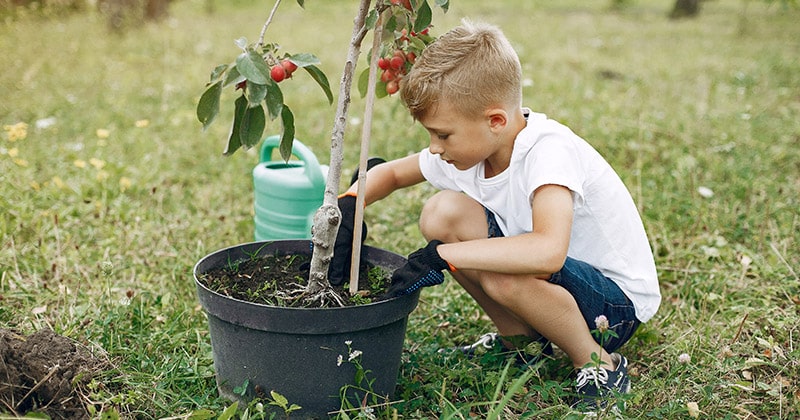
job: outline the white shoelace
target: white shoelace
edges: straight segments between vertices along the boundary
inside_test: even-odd
[[[582,387],[591,382],[593,382],[598,389],[602,385],[607,385],[608,381],[608,370],[602,368],[592,367],[588,367],[580,370],[577,375],[577,384],[578,388]]]
[[[491,349],[497,335],[496,333],[486,333],[479,338],[476,342],[467,348],[471,350],[481,346],[487,349]]]

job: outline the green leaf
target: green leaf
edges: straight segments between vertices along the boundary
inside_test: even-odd
[[[304,0],[297,0],[298,5],[302,8],[304,8]]]
[[[382,38],[387,40],[394,39],[394,32],[398,29],[399,23],[395,15],[391,15],[384,24],[384,32]]]
[[[376,82],[376,86],[375,95],[377,99],[381,99],[388,96],[388,92],[386,90],[386,83]]]
[[[278,406],[285,409],[288,408],[288,399],[274,390],[273,389],[270,393],[272,400],[270,404]]]
[[[366,20],[365,25],[368,30],[370,30],[374,29],[378,18],[378,13],[376,9],[372,9],[369,13]]]
[[[417,51],[422,51],[426,48],[426,44],[425,43],[421,37],[413,37],[409,39],[409,42],[413,49]]]
[[[358,80],[358,88],[361,98],[364,98],[366,96],[369,82],[369,68],[365,68],[360,74]]]
[[[253,107],[247,107],[244,113],[239,130],[239,135],[242,146],[248,149],[258,144],[262,137],[266,124],[266,120],[263,107],[259,104]]]
[[[241,37],[237,39],[233,42],[240,48],[246,51],[247,46],[248,42],[247,38],[243,37]]]
[[[354,378],[354,383],[357,385],[361,385],[365,377],[365,373],[363,369],[356,369],[356,372]]]
[[[238,56],[236,60],[236,66],[239,71],[247,80],[264,85],[268,84],[271,78],[270,75],[270,70],[261,56],[253,51],[248,51]]]
[[[222,93],[222,81],[218,81],[209,86],[202,95],[198,103],[197,110],[197,118],[203,125],[204,131],[211,124],[219,113],[221,93]]]
[[[48,420],[52,418],[48,415],[48,414],[40,412],[32,411],[34,412],[29,412],[25,414],[24,418],[39,419],[46,419]]]
[[[417,12],[417,16],[414,25],[414,32],[420,32],[429,27],[432,21],[432,11],[429,5],[427,0],[424,0],[420,6]]]
[[[257,106],[267,97],[268,89],[268,85],[263,85],[252,82],[247,84],[246,95],[248,102],[249,107],[253,107]]]
[[[223,87],[231,86],[229,85],[233,84],[237,84],[245,80],[245,77],[241,75],[235,64],[229,68],[224,78]]]
[[[235,401],[223,411],[223,413],[219,416],[217,420],[229,420],[233,418],[238,408],[238,401]]]
[[[446,13],[449,9],[449,0],[436,0],[435,4],[439,7]]]
[[[333,104],[333,96],[328,80],[326,76],[320,69],[313,65],[303,67],[320,86],[326,94],[329,104]]]
[[[234,118],[229,135],[229,139],[223,154],[229,156],[236,152],[242,145],[240,140],[239,133],[242,119],[243,120],[245,111],[247,108],[247,100],[244,95],[242,95],[235,100]]]
[[[223,64],[216,67],[215,67],[210,76],[210,82],[214,82],[218,80],[223,73],[227,70],[228,66],[227,64]]]
[[[367,68],[359,75],[358,84],[358,89],[362,99],[367,95],[368,91],[369,83],[369,69]],[[376,98],[380,99],[388,96],[386,89],[386,83],[385,83],[376,80],[375,93]]]
[[[265,100],[266,105],[270,120],[274,120],[279,116],[284,105],[283,102],[284,100],[282,92],[280,88],[277,83],[271,83],[266,86],[267,90],[267,94]]]
[[[288,57],[293,63],[299,67],[303,67],[320,64],[322,62],[315,55],[308,53],[301,53],[293,55]]]
[[[294,116],[288,106],[284,105],[281,112],[281,115],[283,127],[283,131],[279,149],[282,158],[288,162],[291,156],[293,142],[295,133]]]
[[[199,409],[201,410],[196,410],[190,413],[187,420],[205,420],[213,418],[215,413],[213,411],[206,409]]]

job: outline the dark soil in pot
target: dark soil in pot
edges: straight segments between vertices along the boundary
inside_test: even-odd
[[[225,267],[218,267],[203,274],[199,279],[209,289],[215,292],[232,298],[255,303],[284,307],[320,308],[320,301],[306,302],[302,299],[295,299],[307,285],[309,276],[310,255],[302,254],[287,254],[278,253],[255,256],[243,261],[233,261]],[[358,292],[355,296],[350,294],[347,282],[333,288],[343,299],[347,306],[369,303],[380,300],[390,282],[390,273],[383,268],[364,261],[360,267]]]

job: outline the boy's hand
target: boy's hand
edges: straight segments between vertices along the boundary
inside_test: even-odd
[[[385,296],[388,298],[410,294],[423,287],[437,285],[442,283],[444,279],[443,270],[450,269],[450,265],[445,261],[441,257],[435,248],[443,242],[436,240],[431,240],[427,246],[416,251],[409,255],[407,263],[395,271],[392,276],[392,282]]]
[[[339,286],[349,277],[351,266],[353,236],[356,204],[356,197],[351,195],[343,196],[338,199],[338,206],[341,212],[342,217],[336,240],[335,240],[333,257],[329,267],[329,281],[332,285]],[[366,224],[362,222],[362,247],[367,234],[367,228]]]

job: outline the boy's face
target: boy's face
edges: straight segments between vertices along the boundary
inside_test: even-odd
[[[448,102],[442,102],[433,110],[425,114],[419,121],[430,133],[430,151],[460,170],[466,170],[485,160],[495,153],[500,145],[497,134],[491,130],[490,120],[482,116],[475,118],[469,118],[458,112]]]

